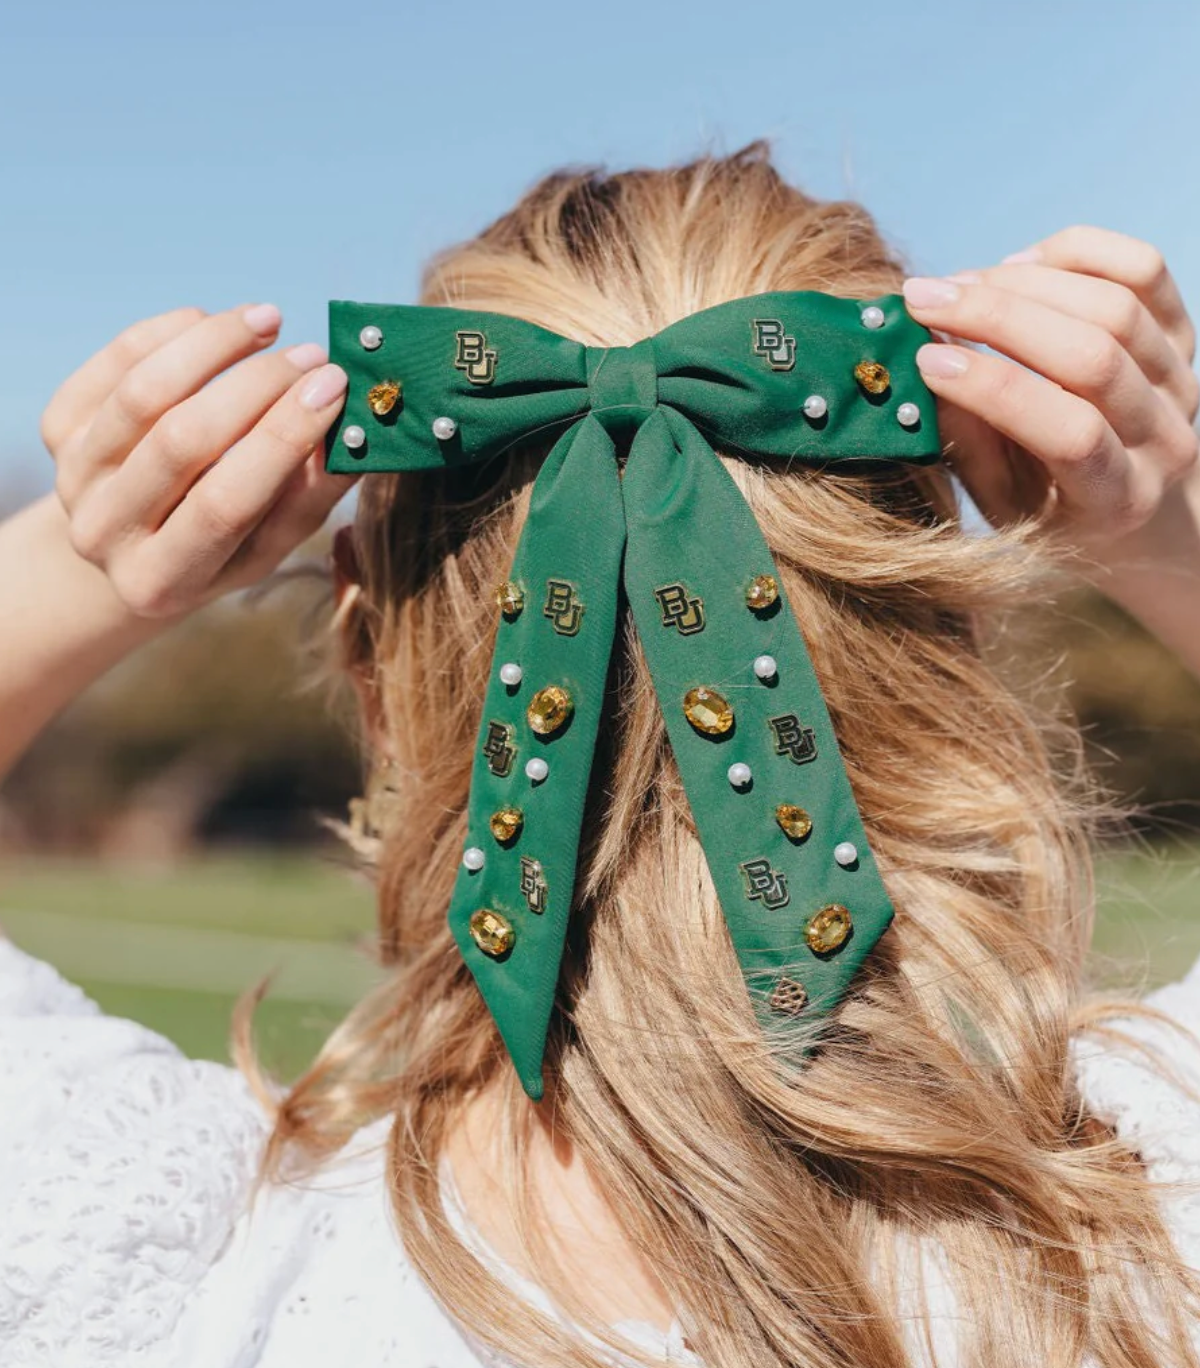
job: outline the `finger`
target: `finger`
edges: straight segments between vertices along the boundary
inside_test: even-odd
[[[156,531],[202,473],[247,434],[264,415],[306,373],[326,363],[327,355],[323,346],[311,342],[284,351],[258,354],[225,372],[198,393],[169,410],[119,467],[78,505],[76,517],[94,528],[94,537],[100,541],[141,530]]]
[[[191,396],[210,380],[237,361],[269,345],[279,331],[280,313],[274,305],[258,305],[210,316],[150,354],[128,371],[101,407],[80,443],[86,448],[86,462],[92,471],[121,462],[167,411]]]
[[[1104,329],[1120,343],[1151,382],[1163,388],[1186,409],[1195,404],[1198,384],[1195,374],[1167,338],[1160,324],[1131,289],[1111,281],[1038,265],[1003,265],[976,272],[959,273],[950,279],[963,283],[984,283],[1013,292]]]
[[[95,354],[60,385],[47,406],[42,419],[42,439],[52,455],[56,455],[71,434],[87,426],[100,406],[128,371],[152,352],[200,322],[206,315],[199,308],[182,308],[132,324]]]
[[[904,282],[904,294],[911,313],[921,322],[990,347],[1027,366],[1097,407],[1125,442],[1137,445],[1150,439],[1163,415],[1163,402],[1117,339],[1095,324],[1065,315],[1046,305],[994,286],[917,278]]]
[[[318,448],[291,479],[279,499],[226,565],[218,578],[220,592],[253,584],[276,568],[296,549],[318,532],[334,509],[358,479],[358,475],[339,475],[326,472],[323,448]]]
[[[229,561],[264,519],[312,454],[343,404],[347,375],[339,366],[327,365],[307,375],[272,406],[257,425],[194,484],[160,529],[133,547],[113,565],[110,573],[122,597],[139,611],[154,616],[168,615],[183,605],[199,601]]]
[[[1157,493],[1151,486],[1155,476],[1145,463],[1137,467],[1120,439],[1095,406],[1003,358],[934,342],[923,346],[916,355],[921,374],[933,392],[1003,434],[1042,463],[1056,484],[1058,504],[1064,515],[1102,523],[1112,535],[1141,522]],[[969,446],[965,446],[955,462],[970,490],[974,483],[987,491],[995,476],[975,463]]]
[[[1037,261],[1050,266],[1107,279],[1131,289],[1159,322],[1189,365],[1195,358],[1196,334],[1181,295],[1161,252],[1149,243],[1111,230],[1077,224],[1059,232],[1014,255],[1025,261]]]

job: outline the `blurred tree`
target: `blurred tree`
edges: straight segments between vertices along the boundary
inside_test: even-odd
[[[319,671],[329,613],[319,611],[327,593],[322,578],[295,576],[262,593],[212,605],[132,657],[75,704],[43,735],[10,776],[4,791],[10,813],[8,830],[41,847],[99,849],[126,856],[175,856],[195,840],[310,841],[320,837],[319,815],[344,812],[348,799],[358,791],[360,769],[349,727],[350,709]]]
[[[1096,593],[1070,595],[1054,612],[1054,622],[1070,683],[1070,698],[1089,743],[1092,762],[1099,776],[1121,800],[1137,807],[1143,824],[1181,826],[1200,830],[1200,683],[1179,665],[1172,655],[1121,610]],[[1198,604],[1196,629],[1200,632],[1200,608]]]

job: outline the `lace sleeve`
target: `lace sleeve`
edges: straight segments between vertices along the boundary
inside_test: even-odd
[[[0,941],[0,1363],[56,1365],[127,1363],[166,1341],[189,1294],[218,1256],[245,1201],[266,1125],[241,1076],[221,1065],[187,1060],[169,1041],[134,1023],[105,1016],[89,999],[45,964]]]
[[[1075,1043],[1076,1072],[1084,1094],[1095,1113],[1110,1124],[1142,1158],[1151,1181],[1159,1187],[1164,1216],[1177,1249],[1191,1267],[1200,1271],[1200,962],[1185,978],[1147,995],[1146,1005],[1165,1015],[1166,1021],[1138,1017],[1116,1023],[1130,1045],[1086,1038]]]

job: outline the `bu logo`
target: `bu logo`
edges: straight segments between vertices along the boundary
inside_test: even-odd
[[[684,636],[702,631],[705,625],[704,601],[698,596],[689,596],[683,583],[674,583],[655,589],[654,593],[661,611],[663,628],[675,628]]]
[[[776,754],[789,756],[794,763],[801,764],[814,760],[817,754],[817,748],[813,728],[802,725],[797,715],[789,713],[768,720],[774,736]]]
[[[796,342],[794,337],[786,335],[781,320],[759,319],[752,322],[754,353],[765,358],[771,370],[790,371],[795,366]]]
[[[481,753],[487,758],[489,771],[497,777],[505,777],[510,773],[516,753],[514,743],[514,730],[513,725],[489,720],[487,732]]]
[[[786,876],[773,868],[765,857],[742,863],[739,867],[746,884],[746,897],[750,900],[761,900],[765,907],[772,910],[785,906],[790,898]]]
[[[491,384],[494,378],[497,358],[497,351],[488,348],[485,334],[481,331],[461,330],[456,333],[456,354],[454,362],[455,367],[464,371],[471,384],[482,385]]]
[[[548,889],[540,861],[528,856],[522,856],[520,863],[520,891],[531,913],[541,914],[545,911]]]
[[[584,611],[584,605],[579,599],[572,584],[564,580],[547,579],[547,595],[542,614],[551,620],[555,632],[561,635],[574,636],[579,632]]]

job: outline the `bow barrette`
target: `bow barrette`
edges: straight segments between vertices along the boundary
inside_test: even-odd
[[[761,1013],[816,1022],[836,1004],[893,913],[869,847],[816,676],[755,517],[712,448],[819,464],[856,459],[930,462],[940,455],[933,399],[916,370],[915,352],[929,337],[894,295],[860,303],[814,292],[781,292],[742,298],[699,312],[630,347],[588,347],[512,316],[439,307],[330,303],[331,357],[349,372],[348,403],[327,441],[328,469],[356,473],[438,467],[485,460],[546,429],[563,429],[538,474],[514,563],[497,591],[497,642],[474,761],[466,847],[449,911],[450,925],[530,1097],[542,1097],[544,1051],[573,896],[580,832],[616,623],[619,583],[624,585],[698,832],[749,992]],[[623,478],[616,459],[617,437],[631,439]]]

